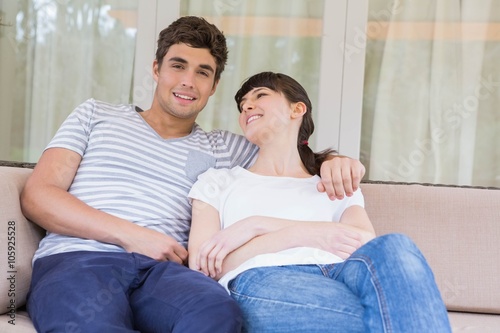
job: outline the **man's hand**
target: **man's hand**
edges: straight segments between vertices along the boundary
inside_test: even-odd
[[[127,252],[133,252],[142,254],[159,261],[172,261],[181,264],[186,264],[188,254],[187,250],[172,237],[144,227],[140,227],[132,234],[127,234],[126,241],[127,245],[122,245]]]
[[[323,162],[320,171],[321,181],[317,186],[318,192],[326,192],[331,200],[339,199],[343,199],[344,195],[351,196],[358,188],[361,180],[365,173],[365,168],[360,161],[344,156],[332,156],[330,159]]]

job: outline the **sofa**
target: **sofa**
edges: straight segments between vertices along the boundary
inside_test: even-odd
[[[422,250],[434,272],[437,283],[447,307],[454,332],[481,333],[500,332],[500,189],[386,182],[363,182],[361,186],[365,197],[365,206],[378,235],[397,232],[410,236]],[[4,163],[0,168],[0,241],[3,253],[0,257],[0,265],[3,276],[0,280],[0,332],[36,332],[24,308],[31,277],[31,260],[40,240],[44,234],[44,230],[27,220],[20,211],[19,195],[32,170],[33,164]]]

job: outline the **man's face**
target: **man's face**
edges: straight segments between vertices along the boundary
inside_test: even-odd
[[[153,75],[157,85],[155,97],[163,111],[177,118],[193,120],[197,117],[198,113],[204,108],[209,98],[215,91],[218,82],[214,82],[215,76],[216,64],[214,58],[210,53],[208,49],[198,48],[193,48],[185,44],[173,44],[165,55],[160,69],[156,60],[153,66]]]

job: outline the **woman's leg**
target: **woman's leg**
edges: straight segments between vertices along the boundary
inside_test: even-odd
[[[244,322],[244,331],[254,333],[284,332],[289,333],[344,332],[365,332],[362,320],[364,310],[360,304],[359,298],[353,295],[344,284],[325,276],[321,268],[315,265],[300,265],[298,266],[268,267],[256,268],[243,272],[230,282],[229,287],[232,297],[236,300],[243,312]]]
[[[417,247],[408,237],[398,234],[390,234],[376,238],[359,249],[343,263],[334,265],[331,274],[332,278],[344,284],[355,294],[359,296],[365,309],[365,323],[371,332],[410,332],[442,333],[451,332],[447,312],[436,284],[431,270],[422,254]]]

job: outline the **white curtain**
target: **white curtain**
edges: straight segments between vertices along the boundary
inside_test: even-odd
[[[233,97],[245,78],[262,71],[272,71],[285,73],[297,79],[307,90],[314,105],[317,105],[321,43],[321,34],[324,0],[254,0],[250,1],[236,0],[221,1],[191,0],[181,0],[181,16],[188,15],[202,16],[222,30],[226,37],[229,51],[228,62],[216,92],[196,121],[206,130],[217,128],[227,129],[239,133],[238,114]]]
[[[131,90],[134,56],[136,27],[125,19],[123,13],[133,11],[137,6],[137,0],[118,1],[94,0],[33,0],[24,2],[17,16],[18,30],[30,37],[19,40],[25,49],[23,69],[17,72],[17,80],[24,83],[27,89],[18,91],[23,100],[23,108],[14,111],[24,113],[25,120],[24,161],[36,161],[46,145],[67,115],[79,104],[91,97],[113,103],[129,103]]]
[[[467,185],[500,186],[500,64],[500,39],[498,22],[500,11],[500,2],[493,0],[431,0],[409,1],[370,0],[369,23],[368,35],[374,37],[368,42],[363,113],[362,160],[368,167],[368,178],[372,180],[384,180]]]

